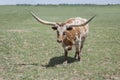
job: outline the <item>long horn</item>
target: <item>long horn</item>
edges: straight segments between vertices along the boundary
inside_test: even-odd
[[[46,25],[56,25],[56,22],[50,22],[43,20],[38,17],[32,12],[31,11],[32,16],[39,22]]]
[[[94,15],[94,16],[89,19],[89,20],[82,24],[78,25],[71,25],[68,27],[78,27],[83,26],[89,23],[96,15]]]

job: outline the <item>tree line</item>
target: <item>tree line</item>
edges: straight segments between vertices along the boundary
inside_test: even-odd
[[[55,6],[59,5],[64,6],[68,5],[69,6],[73,6],[86,5],[100,5],[98,4],[15,4],[18,6]],[[102,5],[120,5],[120,4],[99,4]]]

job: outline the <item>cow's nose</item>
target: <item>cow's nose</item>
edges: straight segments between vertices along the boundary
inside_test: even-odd
[[[61,43],[63,41],[61,40],[57,40],[58,43]]]

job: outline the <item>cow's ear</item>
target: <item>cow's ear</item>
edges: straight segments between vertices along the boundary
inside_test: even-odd
[[[53,30],[57,30],[57,27],[52,27]]]
[[[72,30],[72,27],[68,27],[67,30]]]

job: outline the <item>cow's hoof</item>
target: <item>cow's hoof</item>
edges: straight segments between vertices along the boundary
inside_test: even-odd
[[[81,58],[78,58],[78,60],[79,62]]]
[[[63,64],[63,66],[66,66],[67,65],[67,61],[64,61]]]
[[[74,57],[76,60],[77,55],[75,53]]]

